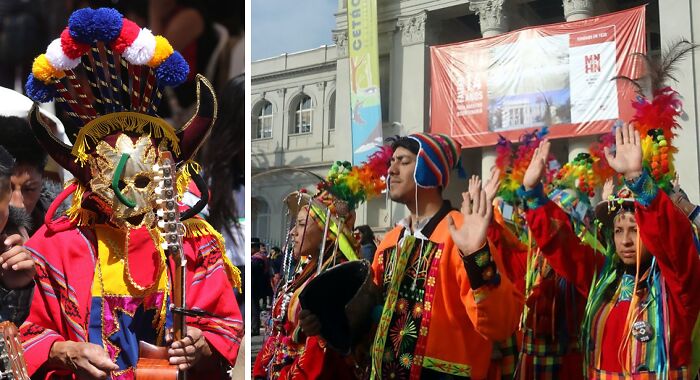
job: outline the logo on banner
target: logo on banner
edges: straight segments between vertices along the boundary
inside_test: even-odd
[[[585,72],[586,74],[593,73],[599,73],[601,70],[601,65],[600,54],[591,54],[593,55],[589,55],[585,56]]]

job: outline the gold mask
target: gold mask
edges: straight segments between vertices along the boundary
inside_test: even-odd
[[[114,147],[103,141],[99,142],[94,153],[89,159],[92,176],[90,183],[91,190],[111,205],[113,212],[111,216],[112,222],[118,225],[125,225],[130,228],[137,228],[143,226],[150,226],[155,220],[154,212],[156,195],[155,190],[157,183],[153,180],[156,174],[153,169],[157,156],[157,149],[148,137],[139,137],[135,144],[129,136],[121,134],[118,138]],[[134,218],[143,215],[143,218]]]

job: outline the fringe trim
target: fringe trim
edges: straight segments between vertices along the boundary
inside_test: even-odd
[[[85,226],[93,224],[96,217],[96,214],[92,211],[82,208],[81,204],[83,196],[86,190],[85,186],[78,181],[74,179],[72,180],[78,185],[72,196],[71,205],[66,212],[67,215],[71,222],[76,222],[78,226]],[[70,185],[71,181],[67,184]]]
[[[116,131],[128,132],[132,132],[156,138],[165,140],[175,155],[179,155],[180,151],[179,140],[173,127],[162,119],[155,117],[135,112],[117,112],[102,116],[91,121],[80,129],[71,153],[76,157],[78,162],[85,164],[88,158],[88,151],[98,143],[104,137]]]
[[[196,162],[192,160],[189,160],[183,164],[178,171],[176,183],[176,188],[178,195],[180,201],[183,195],[187,190],[188,185],[191,180],[191,172],[199,173],[201,170],[201,166]]]
[[[221,253],[228,278],[233,287],[237,289],[241,292],[242,288],[240,270],[232,264],[226,255],[226,251],[223,236],[208,223],[201,219],[194,218],[184,221],[183,223],[186,229],[185,237],[190,238],[196,238],[210,236],[215,238],[217,247]]]

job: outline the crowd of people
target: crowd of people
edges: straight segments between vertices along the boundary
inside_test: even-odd
[[[265,340],[253,368],[254,379],[348,378],[353,379],[696,379],[700,365],[697,356],[700,305],[697,300],[700,260],[696,221],[700,210],[679,187],[673,163],[676,120],[682,110],[678,94],[663,84],[635,100],[636,115],[627,123],[620,123],[566,165],[556,165],[545,130],[524,133],[517,146],[504,139],[499,140],[497,164],[486,179],[473,176],[465,183],[458,210],[442,195],[452,172],[459,170],[460,146],[448,135],[418,133],[394,138],[360,167],[337,161],[313,196],[304,190],[292,193],[284,200],[291,219],[288,239],[283,251],[281,280],[271,282],[265,273],[263,299],[274,293]],[[406,207],[408,216],[398,221],[374,248],[370,229],[354,226],[354,208],[384,185],[391,200]],[[271,267],[259,252],[262,273]],[[603,200],[595,195],[602,188]]]

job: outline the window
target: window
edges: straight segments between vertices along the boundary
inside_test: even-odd
[[[333,93],[330,98],[329,105],[329,130],[335,130],[335,118],[336,98],[335,93]]]
[[[270,240],[269,238],[270,209],[268,203],[263,199],[259,197],[255,197],[251,199],[251,212],[252,216],[251,223],[252,236],[257,237],[264,241]]]
[[[265,101],[263,105],[261,106],[257,116],[257,122],[254,130],[253,139],[263,139],[272,137],[272,125],[273,121],[272,104],[269,102]]]
[[[312,101],[310,97],[304,94],[299,101],[295,113],[295,122],[294,127],[292,133],[294,134],[307,133],[311,132],[312,120]]]

